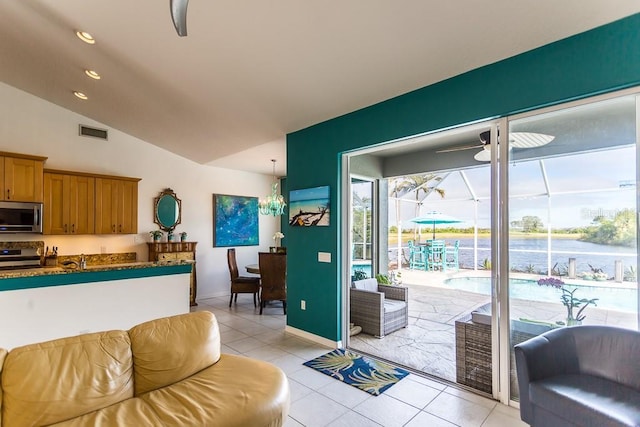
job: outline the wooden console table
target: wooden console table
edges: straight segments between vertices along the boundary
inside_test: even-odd
[[[190,306],[197,306],[196,300],[197,292],[196,263],[195,265],[196,255],[196,248],[197,242],[148,242],[149,255],[148,256],[149,261],[157,262],[158,261],[164,261],[193,260],[191,273],[190,296]]]

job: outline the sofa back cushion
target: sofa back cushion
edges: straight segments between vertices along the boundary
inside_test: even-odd
[[[134,365],[135,391],[136,396],[174,383],[186,378],[218,361],[220,357],[220,336],[217,322],[213,314],[207,311],[202,311],[158,319],[141,324],[129,330],[132,346]]]
[[[3,406],[3,425],[12,427],[48,425],[73,418],[111,405],[133,396],[133,368],[129,337],[126,331],[109,331],[83,335],[19,347],[11,350],[5,359],[2,374]]]
[[[378,283],[376,279],[374,278],[370,278],[366,279],[360,280],[353,282],[353,288],[361,290],[376,292],[378,292]]]

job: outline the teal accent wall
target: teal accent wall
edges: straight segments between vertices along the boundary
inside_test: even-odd
[[[480,120],[500,117],[629,87],[640,85],[640,13],[624,19],[468,72],[432,85],[287,135],[287,186],[289,190],[329,185],[331,189],[331,227],[296,228],[288,226],[282,230],[287,237],[288,263],[288,325],[331,340],[341,340],[341,334],[340,229],[340,222],[349,214],[340,212],[340,159],[342,153],[405,137]],[[318,263],[316,254],[321,251],[333,254],[331,264]],[[300,311],[300,299],[306,300],[307,311]]]

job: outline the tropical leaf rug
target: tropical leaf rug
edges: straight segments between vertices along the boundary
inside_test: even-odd
[[[381,394],[410,373],[408,371],[344,349],[337,349],[328,353],[306,362],[302,364],[376,396]]]

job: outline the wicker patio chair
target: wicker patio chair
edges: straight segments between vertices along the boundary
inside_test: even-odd
[[[408,288],[399,286],[379,285],[375,279],[366,279],[354,282],[350,291],[350,322],[362,327],[362,332],[381,338],[388,334],[408,325]]]

